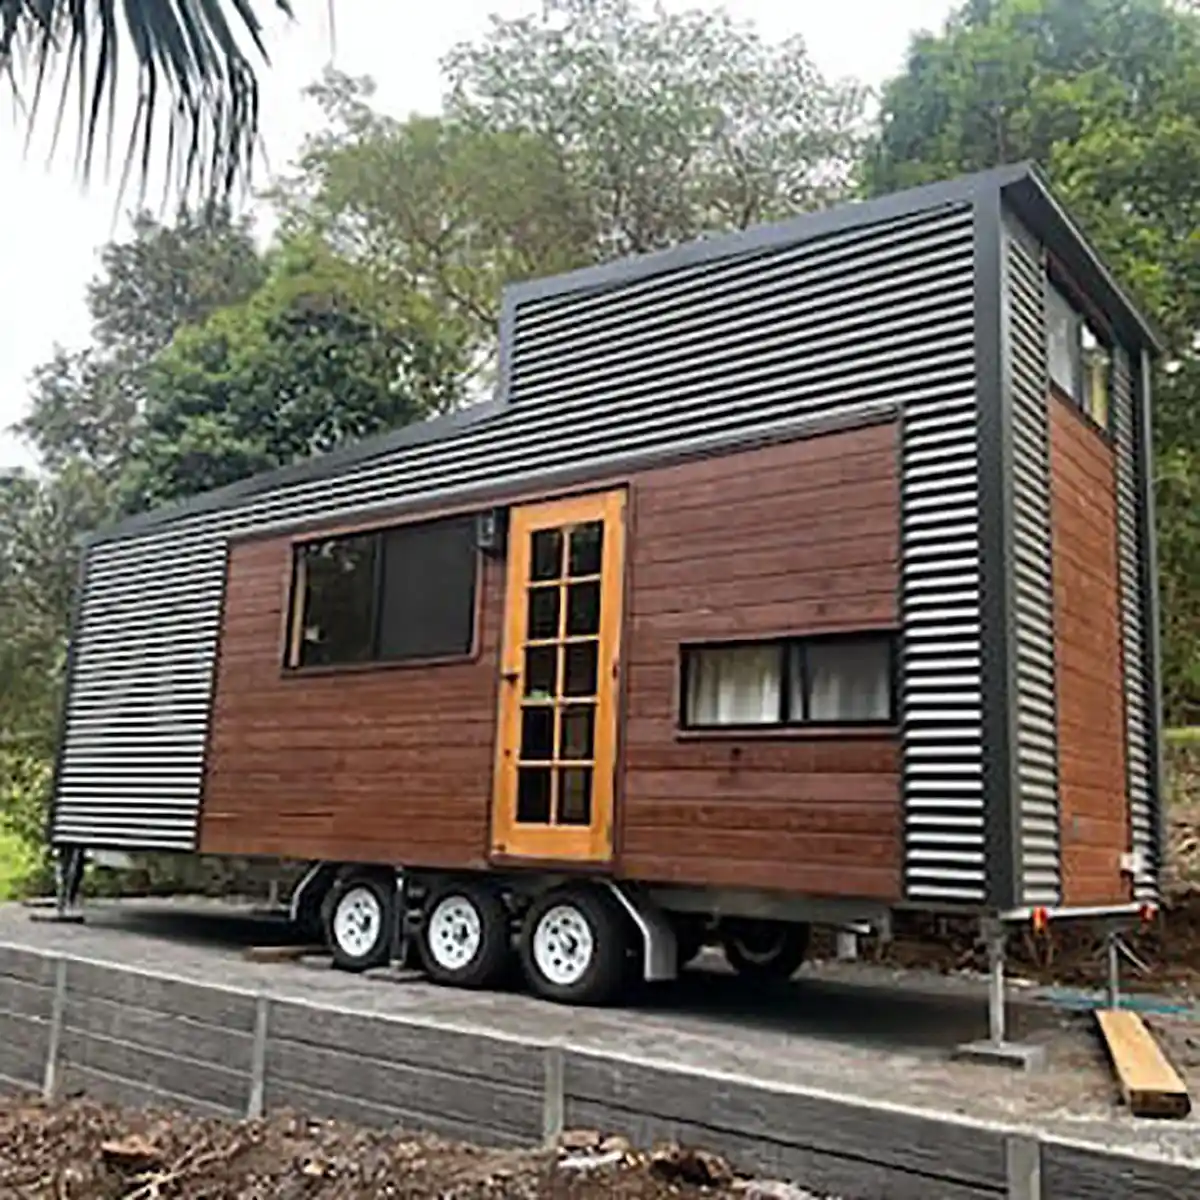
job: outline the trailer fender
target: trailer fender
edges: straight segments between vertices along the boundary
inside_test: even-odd
[[[628,914],[640,933],[643,952],[643,978],[648,982],[668,981],[676,979],[678,972],[678,948],[674,927],[661,908],[641,891],[632,885],[608,879],[603,881],[624,911]]]

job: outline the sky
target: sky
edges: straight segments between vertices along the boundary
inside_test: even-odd
[[[32,145],[26,146],[24,128],[4,95],[0,98],[0,468],[33,464],[29,452],[7,430],[26,409],[29,377],[35,366],[49,358],[56,344],[78,349],[88,342],[89,323],[84,301],[87,281],[96,273],[100,246],[125,230],[116,184],[97,172],[85,188],[73,169],[74,130],[68,120],[55,154],[49,155],[51,121],[39,119]],[[299,94],[331,62],[342,71],[375,78],[378,106],[399,116],[438,109],[442,91],[438,60],[455,44],[484,34],[491,14],[510,17],[536,10],[539,0],[449,0],[419,5],[406,0],[337,0],[332,38],[325,0],[299,0],[297,21],[271,20],[265,35],[272,63],[260,72],[262,94],[261,127],[268,163],[256,167],[256,182],[265,183],[269,168],[283,169],[319,116]],[[737,19],[751,21],[770,39],[802,34],[817,65],[830,77],[850,76],[875,86],[900,67],[911,33],[939,27],[952,5],[946,0],[727,0],[723,7]],[[664,0],[667,9],[717,7],[708,0]]]

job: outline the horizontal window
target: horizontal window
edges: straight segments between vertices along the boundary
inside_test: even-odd
[[[289,667],[336,666],[465,656],[471,652],[474,636],[477,559],[474,518],[469,515],[305,542],[294,549],[291,618],[286,662]]]
[[[1112,353],[1102,337],[1065,295],[1052,284],[1047,284],[1046,318],[1048,371],[1052,383],[1097,425],[1106,430],[1109,426]]]
[[[872,634],[686,647],[683,652],[682,725],[691,729],[791,726],[889,725],[895,721],[894,678],[894,639],[890,634]]]

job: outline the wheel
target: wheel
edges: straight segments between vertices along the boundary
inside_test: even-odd
[[[789,979],[804,961],[809,943],[809,929],[807,925],[777,921],[740,919],[727,921],[721,927],[721,941],[727,961],[740,976],[762,981],[776,981]]]
[[[355,872],[338,881],[331,890],[326,908],[326,940],[332,953],[335,966],[343,970],[359,972],[386,964],[389,960],[397,914],[396,889],[394,881],[382,873]]]
[[[564,1003],[599,1005],[609,1002],[619,993],[626,979],[626,963],[631,940],[626,920],[612,899],[594,889],[570,888],[547,892],[535,900],[526,913],[521,936],[521,959],[524,972],[532,990],[542,997]]]
[[[428,976],[437,983],[467,988],[488,988],[502,982],[511,961],[510,917],[505,905],[495,891],[479,883],[466,882],[449,884],[435,889],[429,898],[418,944],[421,961]]]

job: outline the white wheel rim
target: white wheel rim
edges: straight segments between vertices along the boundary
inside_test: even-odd
[[[367,955],[375,945],[381,933],[383,922],[383,911],[381,903],[372,890],[363,885],[351,889],[340,898],[334,917],[333,926],[334,936],[339,948],[350,957],[358,958]]]
[[[462,969],[475,959],[482,945],[483,925],[478,908],[465,896],[449,896],[439,902],[429,916],[427,938],[431,955],[440,968],[452,971]]]
[[[534,931],[533,942],[533,957],[539,972],[551,983],[558,986],[572,986],[581,980],[591,965],[595,954],[595,939],[592,928],[584,915],[574,906],[560,903],[542,915]]]

